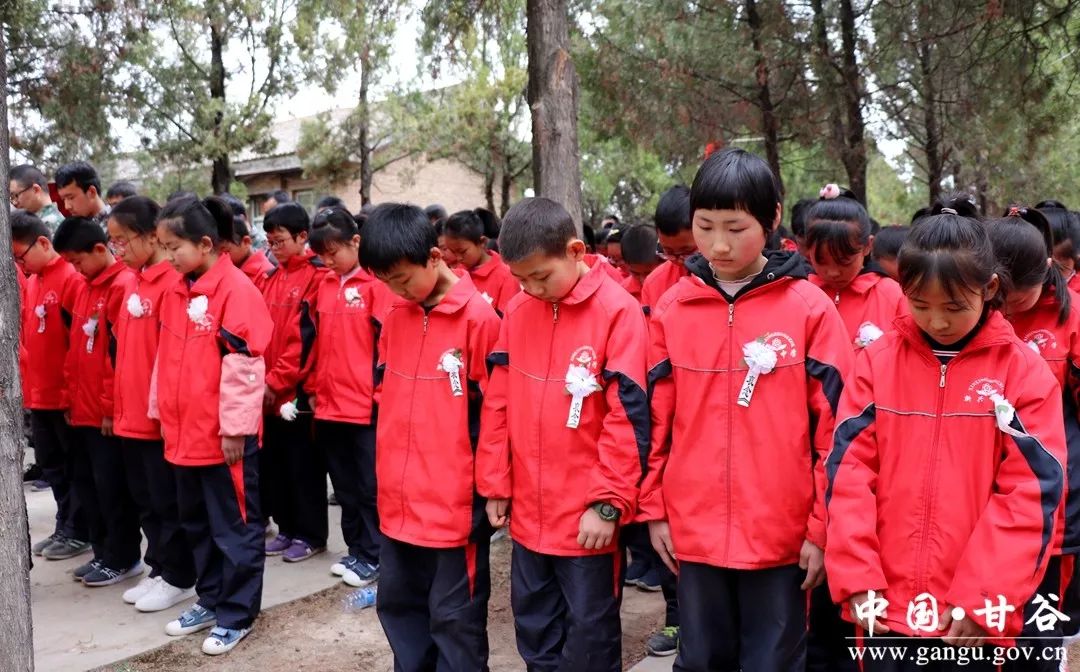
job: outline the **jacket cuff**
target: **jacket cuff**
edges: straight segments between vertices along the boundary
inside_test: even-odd
[[[825,523],[812,516],[808,519],[807,526],[806,539],[820,548],[824,550],[826,543],[826,528]]]
[[[633,522],[642,522],[667,520],[666,507],[662,492],[659,487],[649,492],[642,492],[638,502],[638,510]]]
[[[260,431],[262,419],[262,406],[265,383],[265,364],[262,358],[232,353],[222,358],[220,388],[219,415],[220,435],[231,437],[257,435]]]

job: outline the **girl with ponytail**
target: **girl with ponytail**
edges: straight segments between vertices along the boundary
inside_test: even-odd
[[[456,212],[446,220],[443,232],[446,247],[457,259],[463,268],[467,270],[481,295],[502,315],[511,298],[520,291],[520,285],[497,253],[488,249],[488,242],[497,238],[500,226],[498,218],[490,211],[480,208],[473,210]]]
[[[166,626],[166,634],[177,636],[213,628],[201,646],[205,654],[216,655],[230,651],[247,634],[260,610],[264,561],[264,525],[260,514],[257,457],[261,428],[265,370],[263,354],[271,339],[272,323],[264,300],[250,280],[220,251],[220,243],[231,238],[233,231],[232,211],[224,201],[214,197],[200,200],[191,196],[166,203],[157,220],[157,236],[171,265],[183,277],[162,296],[160,340],[150,392],[149,415],[160,420],[166,460],[174,466],[180,520],[195,560],[197,603]]]

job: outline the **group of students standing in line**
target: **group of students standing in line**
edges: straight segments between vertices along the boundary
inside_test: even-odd
[[[616,239],[625,273],[587,249],[565,209],[545,198],[526,199],[509,210],[497,231],[498,254],[488,248],[496,224],[489,212],[465,211],[435,224],[413,205],[382,204],[358,219],[338,205],[309,216],[300,205],[285,203],[267,211],[263,225],[277,266],[250,248],[250,229],[218,198],[179,197],[161,206],[139,195],[117,202],[104,223],[72,216],[51,233],[39,218],[21,211],[12,216],[13,256],[24,273],[21,358],[36,450],[46,452],[61,541],[83,524],[94,558],[73,574],[91,587],[147,575],[123,597],[141,611],[164,610],[197,594],[197,602],[165,627],[174,636],[210,629],[203,652],[227,653],[249,633],[259,612],[265,555],[303,562],[326,549],[326,472],[334,483],[348,555],[330,568],[352,586],[380,582],[376,608],[399,670],[487,670],[490,537],[508,524],[512,540],[511,595],[518,649],[529,670],[621,670],[620,606],[624,581],[663,563],[671,644],[676,671],[854,669],[847,639],[888,632],[946,648],[1033,636],[1038,597],[1052,594],[1063,615],[1075,612],[1078,510],[1066,475],[1079,470],[1076,383],[1080,310],[1068,286],[1079,245],[1053,208],[1011,208],[1005,217],[983,222],[964,198],[938,205],[914,222],[896,255],[896,281],[870,260],[873,227],[865,207],[831,184],[803,215],[798,252],[768,250],[784,211],[777,182],[764,160],[737,149],[707,157],[690,186],[665,193],[654,227],[631,227]],[[906,607],[926,593],[936,598],[932,633],[912,626]],[[999,624],[986,610],[985,600],[1000,595],[1016,608]],[[866,661],[865,670],[916,670],[912,661]],[[1056,669],[1057,663],[1025,663],[1009,669]],[[1063,618],[1050,636],[1073,635]],[[264,540],[269,516],[280,534]],[[627,570],[621,533],[635,563]],[[139,559],[140,525],[149,545]]]

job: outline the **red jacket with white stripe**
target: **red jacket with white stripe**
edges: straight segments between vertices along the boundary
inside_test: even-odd
[[[1068,452],[1066,475],[1067,494],[1064,503],[1064,514],[1059,517],[1059,538],[1061,545],[1057,550],[1062,554],[1074,554],[1080,552],[1080,403],[1077,398],[1080,394],[1080,295],[1071,292],[1071,304],[1069,313],[1064,323],[1058,321],[1059,307],[1050,289],[1031,310],[1008,318],[1018,337],[1040,354],[1050,367],[1063,392],[1064,426]]]
[[[315,397],[314,419],[366,425],[372,422],[375,405],[375,370],[378,360],[377,346],[382,323],[395,298],[386,286],[365,270],[359,267],[352,273],[344,277],[333,273],[326,274],[320,285],[317,301],[314,375],[308,378],[306,390]]]
[[[274,326],[273,336],[265,356],[267,367],[266,384],[278,397],[282,404],[296,397],[298,389],[309,374],[314,361],[312,357],[316,334],[315,307],[320,287],[328,272],[315,255],[311,252],[291,258],[270,271],[262,289]]]
[[[264,290],[268,281],[269,276],[276,268],[263,251],[259,250],[252,250],[246,260],[241,264],[240,269],[252,282],[260,291]]]
[[[666,261],[646,277],[641,290],[641,301],[643,309],[647,315],[651,313],[652,308],[658,304],[663,294],[676,284],[682,278],[687,277],[688,272],[683,264],[678,264],[672,261]]]
[[[498,343],[490,359],[494,367],[484,402],[481,437],[476,460],[477,491],[487,498],[511,499],[510,534],[516,542],[535,552],[563,556],[582,556],[613,552],[617,542],[601,550],[586,550],[577,543],[580,518],[591,503],[608,502],[620,510],[625,524],[635,509],[643,460],[648,450],[648,406],[644,387],[647,328],[639,304],[604,272],[587,271],[563,300],[551,304],[521,292],[510,304],[503,319]],[[576,383],[580,404],[567,392],[569,378]]]
[[[22,311],[22,333],[26,351],[24,407],[34,410],[60,410],[70,408],[70,399],[64,373],[69,344],[70,328],[73,321],[72,315],[77,297],[85,286],[85,280],[72,265],[58,256],[45,267],[40,275],[32,275],[27,279],[26,296]]]
[[[265,369],[263,355],[269,343],[273,326],[261,295],[248,278],[232,264],[227,255],[220,255],[212,267],[192,284],[184,277],[163,296],[160,312],[161,332],[155,370],[156,382],[150,402],[150,415],[160,418],[165,444],[165,457],[172,464],[187,466],[205,466],[225,463],[220,440],[224,436],[257,436],[261,430]]]
[[[75,303],[69,341],[70,347],[65,364],[65,372],[71,402],[69,416],[71,426],[101,428],[103,418],[112,418],[114,414],[113,390],[114,386],[115,349],[112,342],[114,327],[119,317],[125,294],[135,281],[135,274],[121,262],[115,262],[93,279],[88,281]]]
[[[116,360],[113,390],[113,410],[114,432],[119,436],[132,439],[156,441],[161,439],[160,423],[148,416],[151,378],[156,358],[161,329],[160,312],[163,295],[179,283],[181,276],[167,261],[163,260],[136,273],[134,282],[128,288],[115,324]]]
[[[520,283],[512,274],[509,268],[497,253],[489,251],[491,258],[488,262],[480,265],[468,271],[473,283],[482,297],[490,303],[500,314],[504,313],[509,302],[521,289]]]
[[[873,341],[860,336],[860,330],[869,325],[882,332],[890,331],[896,318],[902,315],[908,314],[908,305],[901,288],[897,282],[871,268],[863,271],[846,287],[838,292],[834,290],[826,288],[820,276],[812,273],[808,279],[822,290],[834,303],[844,322],[851,343],[857,348],[864,347]]]
[[[463,277],[429,313],[418,304],[400,299],[391,307],[384,321],[379,348],[379,369],[381,400],[376,442],[376,465],[380,528],[389,538],[419,546],[441,548],[466,546],[483,513],[483,502],[475,493],[474,458],[482,396],[489,382],[486,360],[495,345],[501,323],[497,315],[468,277]]]
[[[844,376],[852,366],[853,352],[839,315],[825,294],[806,281],[801,259],[788,252],[774,252],[757,277],[734,297],[726,297],[716,285],[709,263],[698,254],[686,261],[691,274],[666,293],[652,313],[650,363],[653,427],[652,450],[640,500],[640,520],[668,520],[676,559],[727,568],[758,569],[797,563],[804,540],[825,547],[824,466]],[[768,373],[760,373],[747,405],[739,404],[749,372],[743,348],[752,343],[775,354],[775,365]]]
[[[938,360],[911,316],[897,319],[896,329],[859,353],[856,366],[842,396],[833,449],[828,459],[829,486],[826,498],[829,517],[826,565],[833,600],[841,604],[857,593],[875,589],[889,601],[883,621],[901,635],[941,636],[937,633],[915,632],[907,622],[907,605],[924,592],[934,597],[940,614],[957,605],[990,635],[1010,637],[1021,632],[1024,606],[1039,584],[1052,551],[1055,519],[1063,492],[1064,438],[1060,390],[1047,364],[1022,341],[999,313],[993,311],[973,339],[947,365]],[[1000,594],[1016,611],[1008,615],[1004,632],[988,626],[984,613],[987,597],[996,605]],[[995,416],[993,398],[1000,394],[1016,410],[1013,418]],[[1013,436],[998,427],[1005,422]]]

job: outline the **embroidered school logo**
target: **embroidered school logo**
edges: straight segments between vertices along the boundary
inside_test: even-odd
[[[599,372],[599,362],[595,350],[590,346],[581,346],[572,353],[570,361],[570,366],[578,366],[587,370],[593,376]]]
[[[796,341],[789,335],[783,332],[771,332],[764,335],[761,340],[771,349],[776,353],[779,358],[797,358],[797,350]]]
[[[51,290],[46,293],[42,300],[42,304],[47,306],[49,305],[53,305],[58,303],[58,298],[56,292]]]
[[[1044,329],[1039,329],[1025,336],[1023,340],[1029,344],[1029,347],[1034,346],[1033,348],[1038,354],[1048,350],[1057,350],[1057,345],[1056,338],[1052,332]]]
[[[299,298],[301,291],[299,287],[292,287],[289,293],[289,298],[295,301],[295,300]]]
[[[968,388],[968,394],[965,395],[964,401],[982,404],[996,395],[999,396],[1004,396],[1004,384],[1001,380],[986,378],[979,378],[970,384]]]
[[[363,309],[365,305],[363,297],[360,292],[359,288],[355,287],[349,287],[344,290],[343,297],[348,308],[355,309]]]

